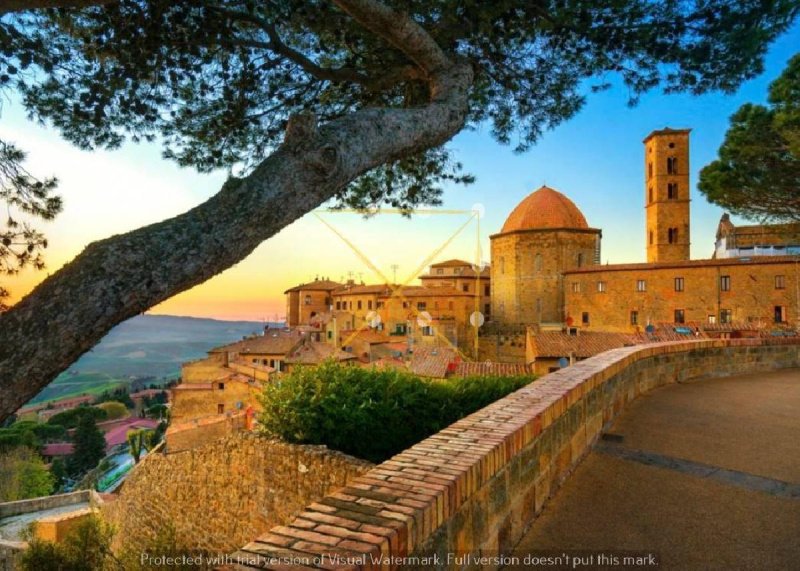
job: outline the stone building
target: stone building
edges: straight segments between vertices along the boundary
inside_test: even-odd
[[[800,225],[789,224],[734,227],[728,215],[723,215],[717,234],[716,248],[712,259],[689,260],[690,236],[689,129],[664,129],[651,132],[644,140],[645,167],[646,253],[647,263],[599,265],[600,230],[590,229],[583,215],[571,201],[555,190],[544,187],[525,198],[510,214],[500,233],[491,236],[493,316],[502,325],[522,324],[547,329],[550,323],[585,330],[634,333],[662,323],[736,326],[731,331],[781,329],[797,323],[800,312]]]
[[[561,323],[564,315],[563,274],[570,269],[592,266],[599,262],[601,230],[590,228],[584,216],[571,200],[556,190],[544,186],[525,198],[511,213],[499,233],[490,236],[491,250],[492,317],[498,322],[512,324]]]
[[[329,311],[332,302],[331,294],[335,289],[340,288],[343,284],[325,278],[321,279],[317,278],[314,281],[298,285],[285,291],[287,305],[286,312],[286,320],[287,326],[292,327],[299,325],[309,324],[311,319],[321,313]]]
[[[452,259],[442,262],[431,264],[429,273],[419,276],[421,284],[428,287],[439,285],[447,285],[464,293],[477,294],[479,310],[483,313],[486,320],[491,319],[491,289],[490,278],[491,271],[488,265],[480,267],[480,273],[476,269],[476,265],[459,259]]]
[[[715,245],[714,258],[723,258],[780,255],[800,255],[800,223],[786,224],[752,225],[735,226],[726,212],[721,218],[717,231]]]

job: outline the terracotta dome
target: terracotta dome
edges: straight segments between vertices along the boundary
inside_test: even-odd
[[[503,233],[524,230],[566,228],[588,229],[587,221],[581,212],[571,200],[559,192],[546,186],[542,186],[521,201],[508,217],[501,231]]]

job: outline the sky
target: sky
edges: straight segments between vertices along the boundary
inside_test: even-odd
[[[636,107],[628,107],[628,90],[616,82],[610,90],[590,95],[580,114],[545,134],[534,148],[521,155],[493,140],[487,127],[460,133],[449,143],[456,156],[477,179],[473,185],[446,188],[442,211],[418,214],[409,219],[386,213],[366,219],[358,214],[311,212],[259,246],[249,257],[216,277],[151,309],[151,313],[239,320],[280,320],[285,315],[284,289],[320,277],[373,282],[413,280],[430,263],[452,258],[489,261],[489,235],[498,232],[509,213],[524,197],[544,184],[563,192],[582,210],[590,226],[603,229],[602,263],[645,262],[645,235],[643,138],[655,128],[691,128],[691,258],[709,258],[712,253],[716,228],[723,210],[708,203],[696,189],[699,170],[715,158],[733,112],[745,102],[765,102],[768,87],[800,47],[799,22],[770,47],[763,75],[743,84],[735,94],[667,95],[655,90],[644,95]],[[2,102],[0,138],[12,141],[28,153],[27,168],[38,176],[57,175],[65,209],[54,222],[38,224],[49,238],[45,271],[26,270],[1,282],[16,300],[81,252],[89,243],[182,213],[212,196],[226,179],[226,173],[201,174],[164,160],[156,144],[128,144],[115,151],[80,151],[64,141],[54,129],[29,122],[21,105],[12,99]]]

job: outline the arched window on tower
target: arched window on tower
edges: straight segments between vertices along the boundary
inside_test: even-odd
[[[653,164],[654,163],[650,162],[648,164],[648,178],[652,178],[653,176]]]
[[[500,272],[501,274],[505,274],[505,262],[504,257],[500,257]]]
[[[543,265],[543,259],[541,254],[537,253],[534,258],[534,267],[535,271],[542,271]]]
[[[677,174],[677,158],[675,157],[668,157],[667,160],[667,174]]]
[[[678,197],[678,187],[677,183],[668,183],[668,199],[677,199]]]
[[[653,239],[654,237],[652,229],[650,232],[649,230],[649,244],[653,245]]]
[[[668,231],[668,243],[673,244],[678,242],[678,229],[676,228],[669,228]]]
[[[649,201],[651,204],[654,200],[654,194],[653,189],[651,186],[649,189]]]

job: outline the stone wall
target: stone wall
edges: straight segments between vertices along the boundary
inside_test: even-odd
[[[344,488],[308,506],[290,524],[274,528],[231,556],[245,565],[269,567],[268,556],[277,564],[289,557],[305,565],[320,568],[338,556],[336,567],[371,568],[372,557],[380,559],[385,569],[404,567],[431,568],[431,557],[438,556],[439,568],[456,568],[455,561],[448,563],[448,554],[508,554],[530,526],[556,488],[571,473],[603,430],[632,400],[658,386],[708,376],[721,376],[800,366],[800,339],[744,339],[736,340],[704,340],[618,348],[546,376],[454,424],[356,478]],[[480,568],[495,568],[491,563]]]
[[[240,433],[193,450],[167,455],[153,454],[146,457],[133,471],[124,484],[117,499],[104,505],[101,514],[116,527],[115,548],[119,549],[126,545],[143,546],[165,527],[174,526],[177,542],[182,548],[206,550],[215,554],[230,551],[275,525],[286,523],[306,505],[345,485],[352,478],[367,471],[371,464],[319,446],[296,446],[249,433]]]
[[[584,311],[589,315],[589,328],[602,331],[633,331],[631,312],[638,311],[638,326],[641,331],[648,323],[674,322],[676,309],[684,310],[685,322],[708,322],[709,315],[721,322],[720,311],[729,309],[732,321],[743,322],[754,321],[766,325],[774,323],[774,306],[785,307],[785,319],[792,323],[800,322],[797,291],[800,286],[800,268],[796,259],[761,257],[748,261],[730,260],[695,261],[682,264],[643,267],[639,265],[588,268],[584,270],[573,270],[565,275],[566,314],[574,319],[576,324],[581,324]],[[720,276],[729,276],[730,291],[720,291]],[[637,291],[637,280],[645,280],[646,291]],[[675,278],[682,278],[682,291],[676,291]],[[604,282],[604,291],[599,291],[598,282]],[[783,280],[776,280],[776,276],[783,276]]]
[[[174,453],[194,449],[239,432],[246,429],[247,421],[245,411],[234,414],[227,414],[204,417],[171,424],[165,435],[166,453]]]

